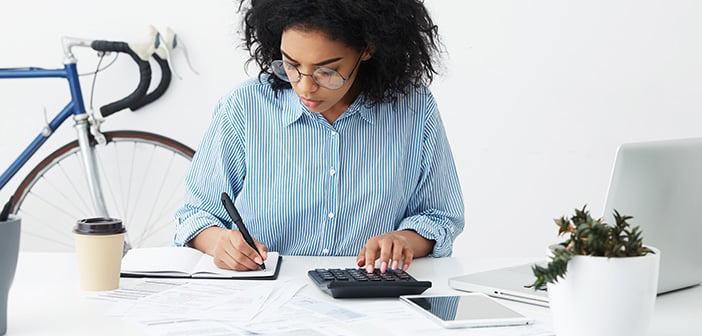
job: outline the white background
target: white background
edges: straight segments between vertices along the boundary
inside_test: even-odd
[[[595,216],[601,215],[616,147],[623,142],[700,136],[702,132],[702,2],[691,0],[596,0],[578,1],[548,0],[523,1],[493,0],[471,1],[426,0],[446,46],[442,73],[431,87],[439,105],[460,175],[466,207],[466,230],[455,242],[454,253],[463,256],[542,256],[548,244],[558,240],[553,220],[587,204]],[[231,0],[186,1],[145,0],[99,1],[75,0],[54,1],[25,0],[4,2],[0,18],[0,67],[26,66],[61,67],[60,35],[130,41],[144,41],[149,23],[161,30],[172,26],[186,46],[199,77],[188,71],[182,52],[176,54],[176,67],[184,80],[174,80],[168,92],[159,101],[138,112],[123,111],[109,118],[103,129],[138,129],[162,133],[196,148],[208,123],[215,101],[237,83],[258,73],[252,64],[245,73],[246,54],[240,47],[238,2]],[[28,80],[0,80],[0,167],[6,167],[42,128],[44,107],[52,117],[68,97],[64,82],[58,79]],[[99,106],[128,94],[136,85],[136,70],[124,55],[97,79],[95,105]],[[69,120],[51,139],[28,166],[74,136]],[[80,52],[80,72],[90,72],[96,64],[93,52]],[[26,168],[0,192],[3,204],[26,172]],[[83,81],[86,103],[89,98],[90,77]]]

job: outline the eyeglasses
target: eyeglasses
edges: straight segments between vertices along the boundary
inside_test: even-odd
[[[322,87],[333,90],[339,89],[346,83],[360,63],[361,58],[363,54],[363,50],[362,50],[353,68],[345,79],[337,70],[322,67],[316,69],[310,74],[306,74],[299,71],[298,67],[288,62],[281,60],[276,60],[271,63],[271,69],[276,76],[282,80],[293,83],[299,82],[303,76],[310,76],[316,84]]]

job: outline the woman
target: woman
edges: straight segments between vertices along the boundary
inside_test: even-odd
[[[451,255],[453,240],[464,229],[463,205],[459,182],[446,135],[433,97],[426,87],[436,72],[432,57],[440,50],[437,30],[421,0],[255,0],[248,4],[243,0],[245,45],[260,68],[259,76],[240,85],[218,102],[210,125],[198,149],[186,181],[186,203],[177,213],[175,244],[192,246],[213,256],[217,267],[239,270],[258,270],[269,249],[288,255],[357,255],[358,265],[372,272],[378,258],[380,270],[408,268],[414,257]],[[239,231],[232,229],[232,223],[220,201],[222,191],[234,196],[237,208],[260,253],[245,243]]]

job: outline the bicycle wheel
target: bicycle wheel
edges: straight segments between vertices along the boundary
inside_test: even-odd
[[[91,135],[90,141],[95,150],[98,171],[107,209],[110,217],[121,219],[127,229],[126,246],[135,247],[166,246],[172,244],[175,225],[174,211],[183,204],[185,177],[195,150],[175,140],[152,133],[136,131],[112,131],[104,133],[107,143],[100,146]],[[25,178],[15,192],[16,205],[12,211],[22,217],[21,249],[27,251],[71,251],[75,248],[72,229],[78,219],[96,217],[86,177],[79,145],[76,140],[61,147],[41,161]]]

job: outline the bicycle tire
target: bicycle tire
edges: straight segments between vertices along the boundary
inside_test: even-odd
[[[125,246],[134,247],[167,246],[172,244],[175,221],[173,214],[177,208],[183,204],[185,176],[195,151],[186,145],[167,137],[149,132],[124,130],[104,132],[107,144],[101,145],[90,135],[90,142],[94,149],[105,201],[110,217],[121,219],[127,229]],[[22,181],[14,193],[16,202],[12,211],[22,218],[21,249],[27,251],[74,251],[73,227],[78,219],[96,217],[86,180],[78,141],[74,140],[57,149],[36,165]]]

